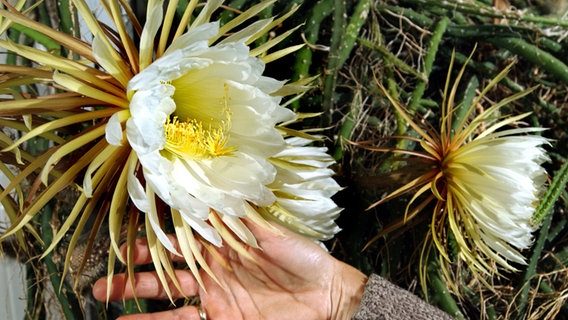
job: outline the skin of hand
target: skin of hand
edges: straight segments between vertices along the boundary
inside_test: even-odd
[[[360,303],[367,277],[356,269],[334,258],[316,244],[279,226],[274,226],[276,232],[249,222],[245,222],[258,241],[260,249],[249,247],[247,249],[256,261],[251,261],[225,245],[217,250],[229,266],[224,266],[204,249],[203,255],[222,286],[220,286],[202,270],[202,276],[205,289],[199,286],[190,272],[186,270],[175,270],[178,278],[183,294],[171,287],[175,299],[185,296],[200,296],[202,306],[209,320],[240,319],[350,319],[357,309]],[[129,285],[125,274],[115,275],[112,281],[110,300],[133,299],[133,290],[137,298],[158,299],[168,298],[156,274],[152,272],[136,273],[134,289]],[[133,319],[147,320],[152,319],[185,319],[200,320],[197,308],[192,305],[172,310],[149,314],[139,314],[121,317],[120,320]],[[137,239],[134,256],[135,263],[140,264],[151,263],[151,257],[145,239]],[[106,277],[97,281],[93,288],[93,296],[100,301],[106,301]],[[173,261],[179,261],[180,257],[172,256]]]

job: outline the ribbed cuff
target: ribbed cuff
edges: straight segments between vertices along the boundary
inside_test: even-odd
[[[369,278],[366,284],[360,307],[356,312],[352,319],[357,320],[450,320],[454,318],[417,297],[411,293],[393,284],[377,275],[372,274]]]

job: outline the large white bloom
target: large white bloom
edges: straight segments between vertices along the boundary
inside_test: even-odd
[[[537,228],[532,221],[546,178],[546,173],[541,164],[548,159],[545,151],[541,146],[548,143],[547,139],[533,134],[545,130],[541,128],[517,128],[500,131],[500,129],[515,125],[529,113],[507,117],[496,116],[499,109],[509,102],[528,94],[530,90],[522,92],[496,103],[473,117],[474,106],[480,104],[486,92],[508,73],[506,67],[471,104],[461,119],[453,119],[455,107],[454,100],[463,68],[449,92],[450,85],[446,86],[439,129],[435,130],[433,125],[415,122],[404,108],[384,91],[399,113],[419,135],[421,150],[410,150],[371,148],[380,151],[392,151],[416,157],[428,166],[427,171],[377,202],[373,206],[406,193],[414,192],[403,218],[386,227],[375,239],[403,225],[409,220],[415,217],[430,203],[434,203],[430,224],[429,234],[439,254],[442,270],[449,283],[456,283],[451,278],[453,273],[449,271],[452,262],[462,260],[476,276],[495,272],[494,263],[510,270],[516,270],[511,262],[525,264],[525,259],[520,250],[529,248],[532,243],[532,232]],[[425,241],[424,255],[428,254],[431,241]],[[405,137],[410,140],[417,141],[414,137]]]
[[[532,232],[535,228],[531,221],[545,181],[546,173],[541,164],[548,159],[544,149],[539,146],[549,143],[544,137],[532,135],[522,136],[512,136],[512,134],[541,130],[533,128],[517,129],[483,135],[449,153],[442,163],[442,170],[448,185],[447,197],[448,205],[457,211],[457,220],[464,221],[468,235],[457,234],[456,237],[462,245],[467,241],[473,241],[484,252],[503,265],[509,266],[503,258],[519,263],[524,263],[524,256],[516,249],[527,249],[532,243]],[[463,246],[464,250],[471,254],[467,246]]]
[[[332,171],[326,168],[333,162],[323,149],[287,143],[276,125],[296,118],[295,112],[280,106],[281,97],[271,94],[282,88],[283,82],[263,76],[264,63],[256,57],[251,57],[244,38],[209,46],[208,40],[219,33],[219,24],[215,22],[195,27],[175,41],[164,55],[130,80],[128,85],[131,115],[126,124],[126,137],[141,163],[143,179],[131,170],[128,185],[129,195],[138,208],[148,214],[153,228],[161,242],[171,251],[175,251],[162,229],[156,208],[149,196],[154,193],[170,207],[179,211],[186,222],[206,240],[218,246],[222,244],[222,238],[214,227],[207,222],[211,214],[218,216],[241,240],[255,246],[254,239],[239,218],[247,216],[247,206],[262,208],[292,228],[318,239],[328,239],[339,230],[334,222],[339,210],[330,197],[340,189],[331,177]],[[307,173],[288,171],[276,178],[279,171],[270,158],[274,156],[278,165],[286,155],[302,156],[305,160],[295,167],[310,168]],[[120,134],[106,132],[111,143],[119,143]],[[282,198],[276,201],[279,194],[294,194],[297,198]]]

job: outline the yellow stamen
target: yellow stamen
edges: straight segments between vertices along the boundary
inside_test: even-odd
[[[180,122],[176,116],[172,120],[168,120],[164,127],[166,139],[166,150],[167,150],[181,157],[187,157],[196,159],[211,158],[225,155],[229,155],[237,149],[233,146],[225,147],[228,139],[223,126],[216,128],[204,128],[202,123],[194,119],[184,122]]]

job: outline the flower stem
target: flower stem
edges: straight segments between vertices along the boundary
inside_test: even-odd
[[[424,75],[424,79],[428,79],[432,70],[433,66],[443,34],[445,33],[449,24],[450,20],[448,17],[443,17],[436,26],[434,30],[428,46],[428,50],[424,59],[424,69],[422,72]],[[421,100],[427,85],[428,80],[419,80],[412,94],[409,106],[408,107],[409,112],[414,112],[418,108],[420,100]]]
[[[381,56],[385,59],[385,63],[392,63],[396,67],[402,71],[406,72],[410,74],[416,78],[423,81],[428,81],[424,74],[419,72],[413,67],[409,65],[392,53],[383,44],[379,43],[374,43],[368,40],[359,37],[359,41],[362,46],[366,47],[375,51]]]
[[[20,32],[36,42],[42,45],[50,52],[57,54],[59,54],[61,46],[50,38],[39,32],[33,29],[25,27],[19,24],[13,24],[11,28]]]
[[[465,319],[464,315],[461,312],[455,300],[453,299],[447,286],[443,280],[440,274],[440,268],[437,264],[437,259],[432,254],[431,256],[428,269],[430,270],[428,276],[430,281],[431,287],[434,292],[433,299],[441,309],[457,319]]]
[[[348,23],[347,20],[347,5],[345,0],[334,0],[333,31],[329,56],[329,61],[327,67],[327,73],[324,80],[323,117],[322,115],[323,127],[328,127],[331,123],[331,117],[333,109],[338,72],[345,62],[349,57],[358,37],[360,30],[367,18],[370,8],[370,0],[359,0]]]
[[[536,266],[540,260],[544,245],[548,239],[554,205],[560,196],[566,185],[568,180],[568,162],[565,162],[561,168],[557,171],[549,188],[543,197],[538,207],[533,216],[532,223],[536,225],[542,224],[539,235],[535,245],[528,265],[524,276],[521,282],[522,286],[522,290],[519,296],[520,300],[518,304],[518,314],[520,319],[525,311],[530,288],[531,288],[529,281],[536,275]]]
[[[520,10],[514,11],[503,11],[496,9],[490,5],[482,5],[480,1],[473,2],[475,4],[465,3],[461,3],[454,1],[424,0],[417,0],[416,3],[426,4],[428,6],[437,6],[441,8],[453,11],[457,11],[462,13],[471,14],[477,16],[483,16],[491,18],[506,19],[514,20],[532,23],[542,24],[546,25],[568,27],[568,21],[559,19],[553,16],[553,18],[520,13]]]
[[[479,80],[474,74],[468,81],[464,91],[463,97],[463,101],[460,105],[454,112],[452,124],[452,130],[455,132],[460,129],[459,126],[460,123],[464,123],[463,119],[467,114],[476,95],[476,91],[479,87]]]
[[[344,119],[344,121],[339,130],[338,138],[336,144],[334,151],[333,156],[336,161],[341,161],[343,153],[343,146],[345,142],[351,140],[352,135],[355,128],[357,118],[360,112],[360,106],[363,104],[361,94],[355,94],[354,99],[350,106],[350,110]]]
[[[320,26],[322,25],[322,21],[328,17],[331,13],[330,7],[332,7],[332,0],[321,0],[315,5],[311,11],[311,15],[307,20],[306,26],[304,33],[307,43],[313,45],[317,42],[319,38]],[[296,80],[309,77],[310,73],[310,67],[312,63],[312,50],[308,45],[297,52],[294,67],[294,75],[293,79]],[[300,106],[299,102],[295,102],[293,107],[296,111]]]
[[[549,74],[554,76],[565,84],[568,84],[568,66],[559,59],[546,51],[541,49],[534,45],[527,42],[521,38],[511,37],[500,38],[488,38],[487,41],[521,56],[532,63],[541,67],[549,73]]]
[[[540,225],[547,216],[550,216],[554,205],[560,196],[566,186],[568,182],[568,161],[566,161],[559,170],[555,173],[554,178],[550,186],[538,206],[531,220],[534,225]]]

